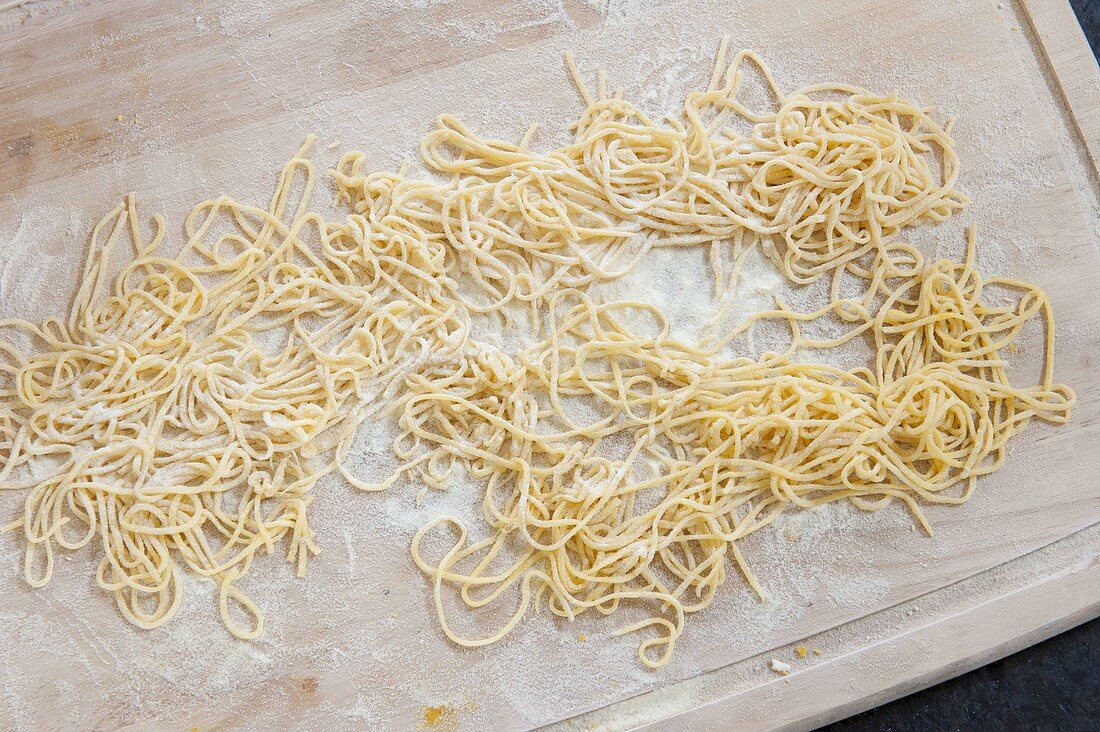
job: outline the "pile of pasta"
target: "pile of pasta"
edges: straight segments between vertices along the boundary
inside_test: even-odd
[[[548,338],[516,359],[488,354],[472,354],[459,369],[416,378],[401,417],[411,470],[427,455],[420,479],[441,486],[457,463],[487,483],[483,509],[493,536],[467,544],[467,528],[452,517],[441,518],[422,528],[413,541],[413,560],[433,580],[436,606],[448,636],[467,646],[494,642],[508,633],[542,599],[555,615],[572,619],[589,608],[610,614],[624,601],[649,601],[656,613],[619,631],[657,630],[640,645],[640,658],[650,668],[667,663],[688,613],[706,608],[724,581],[728,556],[761,598],[765,597],[736,541],[772,523],[782,512],[845,499],[868,512],[902,500],[930,534],[920,504],[959,504],[968,500],[977,479],[1002,465],[1008,440],[1034,418],[1062,424],[1075,400],[1070,389],[1052,383],[1049,358],[1038,386],[1012,386],[999,353],[1029,320],[1050,308],[1041,291],[1025,283],[995,280],[1020,291],[1016,307],[990,306],[982,297],[984,283],[973,267],[973,239],[963,263],[944,260],[925,265],[914,250],[904,262],[879,262],[874,271],[896,266],[883,305],[871,313],[854,301],[837,301],[852,322],[845,335],[825,342],[802,337],[798,324],[808,316],[780,309],[753,317],[784,320],[792,330],[789,350],[755,358],[715,359],[713,351],[675,342],[656,308],[657,334],[643,335],[625,326],[621,310],[647,308],[637,303],[598,304],[582,294],[564,298]],[[462,600],[473,608],[492,602],[514,585],[520,595],[514,612],[497,633],[483,639],[463,639],[446,623],[443,584],[461,586]],[[848,370],[798,360],[796,348],[837,346],[866,333],[877,348],[873,367]],[[420,549],[424,536],[443,523],[456,528],[459,539],[440,560],[430,561]],[[588,422],[569,418],[581,411],[574,400],[594,398],[602,408]],[[627,444],[626,457],[609,458]]]
[[[231,632],[246,639],[262,633],[262,611],[234,585],[258,553],[270,552],[285,538],[288,557],[303,574],[309,557],[319,552],[307,517],[312,488],[320,477],[338,468],[354,428],[398,391],[403,374],[437,342],[464,328],[442,282],[442,252],[365,228],[355,218],[335,226],[309,211],[315,176],[304,147],[286,166],[269,208],[252,207],[224,197],[198,204],[186,221],[187,244],[175,257],[160,255],[165,226],[158,217],[152,239],[144,237],[132,195],[95,226],[81,283],[68,320],[50,319],[38,326],[22,321],[2,321],[0,326],[23,331],[37,351],[3,345],[5,385],[0,392],[2,487],[28,491],[21,517],[5,528],[20,530],[26,543],[24,575],[37,588],[51,581],[57,550],[75,550],[92,543],[102,554],[96,578],[128,620],[144,628],[161,624],[176,611],[182,598],[181,567],[218,582],[222,618]],[[111,281],[112,257],[127,237],[134,256]],[[231,601],[252,618],[244,627],[230,615]]]
[[[566,58],[586,107],[573,126],[573,142],[546,153],[533,150],[534,126],[518,144],[480,138],[452,116],[443,116],[421,146],[425,162],[444,182],[366,170],[366,155],[350,152],[330,173],[351,215],[333,222],[309,210],[315,176],[304,147],[285,168],[270,206],[255,208],[224,197],[199,204],[186,221],[187,243],[177,256],[160,255],[163,222],[146,243],[132,197],[95,227],[81,288],[68,321],[4,322],[31,335],[36,351],[5,345],[0,410],[3,487],[27,490],[23,516],[10,525],[27,541],[25,576],[36,587],[49,581],[56,552],[95,543],[103,552],[97,579],[129,620],[146,628],[165,622],[179,605],[183,568],[218,581],[222,615],[231,633],[248,638],[262,632],[262,612],[235,584],[256,557],[282,543],[301,574],[317,548],[307,518],[312,488],[334,470],[363,490],[385,490],[403,479],[446,490],[460,474],[479,482],[487,539],[469,541],[467,525],[447,515],[423,527],[412,540],[412,558],[429,579],[446,636],[463,646],[482,646],[506,636],[535,605],[567,619],[592,610],[607,615],[629,603],[647,616],[618,630],[643,633],[638,656],[651,668],[667,663],[689,614],[707,608],[732,565],[764,596],[737,542],[788,511],[844,500],[870,512],[901,500],[930,533],[921,505],[965,503],[981,477],[1002,465],[1008,440],[1035,418],[1059,425],[1069,419],[1075,395],[1052,376],[1053,319],[1045,293],[1028,283],[978,275],[972,229],[962,259],[929,261],[898,237],[905,227],[942,221],[965,205],[950,128],[908,100],[835,83],[784,93],[758,56],[745,50],[727,61],[724,41],[709,86],[688,96],[681,114],[653,121],[599,76],[594,93]],[[673,339],[666,316],[654,305],[605,299],[594,285],[622,278],[654,247],[709,247],[716,296],[724,307],[737,298],[736,277],[724,271],[725,254],[760,246],[794,287],[829,278],[828,299],[817,312],[796,312],[783,303],[690,344]],[[342,467],[357,427],[366,419],[394,421],[400,469],[387,476],[355,476]],[[1005,357],[1030,320],[1044,321],[1045,361],[1037,385],[1010,382]],[[446,608],[450,588],[470,608],[514,601],[498,631],[471,639],[453,630]],[[740,339],[764,322],[779,323],[790,333],[787,347],[759,355],[729,355]],[[806,354],[859,342],[874,344],[872,362],[851,370],[809,361]],[[135,256],[109,284],[109,257],[127,235]],[[506,350],[490,342],[511,330],[531,335],[533,344]],[[445,526],[458,537],[440,556],[425,543]],[[751,75],[761,78],[771,104],[745,101]],[[826,320],[843,326],[832,338],[813,337],[807,326]],[[232,618],[231,602],[253,615],[246,628]],[[988,295],[990,288],[1017,293],[1011,301]],[[48,477],[25,475],[45,462]]]

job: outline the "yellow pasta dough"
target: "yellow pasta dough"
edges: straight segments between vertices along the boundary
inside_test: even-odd
[[[56,553],[94,544],[103,553],[97,578],[129,620],[145,628],[165,623],[179,605],[181,570],[215,578],[228,630],[245,639],[262,633],[262,611],[234,585],[257,556],[282,544],[301,574],[317,548],[307,517],[313,486],[334,470],[365,490],[383,490],[404,475],[441,489],[461,470],[480,482],[488,538],[467,543],[467,527],[451,516],[432,521],[413,538],[412,558],[430,580],[444,632],[460,645],[485,645],[507,635],[534,604],[569,619],[590,610],[609,615],[626,602],[646,608],[647,617],[619,630],[645,632],[638,654],[648,667],[666,663],[690,613],[705,609],[726,579],[727,555],[762,596],[737,540],[771,523],[782,512],[844,499],[868,511],[901,499],[929,532],[921,504],[965,502],[980,477],[1001,466],[1007,441],[1034,418],[1060,424],[1069,418],[1074,393],[1053,380],[1051,306],[1032,284],[978,275],[973,229],[962,259],[930,262],[898,238],[905,227],[941,221],[966,205],[949,127],[907,100],[834,83],[784,93],[757,55],[742,51],[727,63],[724,42],[708,88],[689,94],[680,115],[653,121],[600,78],[593,94],[567,59],[585,104],[569,144],[545,153],[532,149],[533,129],[517,144],[480,138],[452,116],[443,116],[421,146],[425,161],[446,183],[365,171],[365,155],[349,152],[330,174],[352,214],[333,222],[310,210],[315,174],[304,147],[284,169],[270,206],[261,209],[223,197],[199,204],[186,221],[186,244],[177,256],[162,255],[163,221],[146,241],[132,196],[94,230],[82,284],[67,320],[2,322],[29,335],[33,349],[3,346],[0,434],[3,488],[28,491],[22,516],[8,526],[26,541],[25,578],[36,587],[49,583]],[[654,247],[709,247],[720,306],[707,336],[692,344],[673,339],[665,315],[651,304],[601,299],[593,285],[623,277]],[[762,247],[793,286],[830,278],[828,301],[817,312],[797,313],[782,302],[723,333],[716,324],[738,294],[722,264],[724,251],[740,252]],[[390,476],[354,476],[341,467],[356,428],[365,419],[397,419],[399,470]],[[1046,362],[1036,385],[1011,384],[1002,354],[1033,317],[1045,320]],[[444,601],[452,585],[470,608],[515,599],[499,631],[468,639],[451,627]],[[785,325],[791,334],[786,351],[734,358],[727,349],[765,320]],[[873,362],[851,370],[807,362],[805,355],[858,340],[874,345]],[[485,328],[530,329],[535,345],[504,351],[479,336]],[[443,524],[457,531],[457,543],[433,559],[423,541]],[[755,108],[744,100],[749,71],[759,74],[773,103]],[[826,339],[803,335],[807,325],[826,319],[843,324],[841,335]],[[109,261],[127,238],[134,256],[112,280]],[[986,296],[990,285],[1017,294],[1010,304]],[[233,616],[231,602],[253,616],[244,627]]]

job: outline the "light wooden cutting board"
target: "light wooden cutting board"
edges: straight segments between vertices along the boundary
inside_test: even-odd
[[[756,605],[744,585],[732,580],[710,610],[692,617],[670,666],[654,674],[637,666],[633,639],[611,639],[609,622],[586,618],[572,626],[533,616],[502,644],[471,652],[447,644],[431,613],[425,584],[407,558],[407,537],[420,521],[450,504],[415,505],[409,492],[367,497],[333,484],[319,492],[313,523],[325,551],[304,580],[293,580],[273,557],[247,587],[268,612],[268,632],[253,645],[234,640],[221,628],[203,588],[192,588],[182,613],[163,629],[146,633],[124,625],[89,576],[90,559],[76,554],[43,591],[30,591],[21,580],[18,543],[0,537],[0,727],[250,728],[282,724],[328,730],[368,726],[513,729],[553,724],[563,728],[812,727],[954,675],[1090,618],[1100,612],[1100,404],[1096,157],[1100,148],[1100,75],[1065,2],[686,1],[677,3],[612,1],[601,8],[567,0],[396,0],[358,5],[326,0],[299,3],[46,0],[0,14],[0,316],[62,313],[71,295],[90,225],[127,192],[138,191],[145,212],[163,211],[174,224],[199,199],[225,192],[258,202],[270,195],[275,173],[308,133],[317,133],[316,161],[327,166],[348,146],[366,150],[379,170],[410,156],[437,113],[452,112],[486,135],[517,138],[532,120],[546,123],[544,145],[561,135],[579,107],[559,60],[571,48],[588,74],[601,67],[653,112],[673,112],[688,89],[704,84],[721,34],[763,53],[787,88],[834,79],[901,93],[958,116],[956,132],[970,208],[945,226],[912,234],[924,246],[954,254],[964,226],[976,222],[986,262],[1000,273],[1027,277],[1048,288],[1059,324],[1056,375],[1075,389],[1080,401],[1071,426],[1033,429],[1017,441],[1007,465],[964,508],[931,510],[935,539],[921,537],[902,513],[817,515],[818,534],[788,547],[762,536],[744,550],[773,595],[768,605]],[[792,664],[792,675],[780,678],[767,667],[772,658]],[[796,644],[822,650],[799,659]]]

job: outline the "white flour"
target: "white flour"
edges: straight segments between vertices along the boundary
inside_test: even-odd
[[[1021,111],[1030,99],[987,68],[977,84],[952,61],[965,41],[929,31],[899,54],[886,41],[907,42],[855,12],[822,38],[815,29],[817,8],[706,0],[676,6],[655,0],[599,2],[601,17],[580,3],[531,1],[470,13],[468,4],[394,0],[310,18],[314,38],[349,35],[349,53],[316,70],[318,89],[330,74],[362,80],[362,88],[337,95],[288,93],[270,73],[272,56],[297,69],[310,57],[291,32],[263,27],[278,9],[261,2],[205,4],[183,31],[171,37],[146,36],[138,18],[131,29],[95,37],[88,63],[104,64],[135,42],[150,48],[134,71],[148,75],[151,91],[138,115],[119,124],[138,156],[29,190],[0,211],[0,301],[4,316],[62,314],[82,250],[90,223],[114,203],[115,190],[151,191],[146,209],[169,212],[169,236],[179,238],[179,216],[202,197],[224,191],[259,203],[271,195],[272,175],[307,132],[320,135],[314,158],[320,167],[336,161],[335,140],[366,150],[373,169],[391,168],[408,159],[418,171],[417,144],[436,114],[451,111],[479,133],[516,141],[533,120],[541,123],[534,145],[546,149],[562,141],[579,107],[560,58],[572,49],[588,84],[600,67],[652,116],[675,112],[687,90],[704,86],[721,33],[760,51],[787,88],[828,80],[845,80],[910,96],[959,115],[955,132],[962,161],[962,185],[974,204],[946,224],[905,233],[929,255],[959,255],[966,225],[977,222],[981,269],[1039,280],[1059,238],[1034,202],[1050,201],[1059,175],[1039,149],[1045,133],[1028,128]],[[713,607],[692,617],[669,665],[657,673],[643,670],[635,656],[638,637],[610,635],[643,611],[627,607],[609,619],[590,612],[573,623],[533,612],[501,644],[463,651],[446,643],[434,617],[429,588],[406,551],[414,531],[436,516],[455,515],[480,537],[480,488],[459,476],[448,492],[427,491],[404,479],[383,494],[363,494],[334,479],[318,486],[310,520],[323,551],[299,580],[280,555],[260,558],[242,587],[266,612],[266,633],[251,644],[231,639],[219,623],[214,585],[188,577],[183,608],[167,626],[149,633],[125,625],[92,579],[96,565],[87,551],[73,554],[47,588],[33,592],[21,581],[18,543],[0,536],[0,568],[7,574],[0,609],[0,653],[36,662],[6,664],[0,675],[2,726],[28,728],[47,709],[64,727],[114,726],[137,722],[240,728],[292,723],[303,730],[424,725],[423,708],[448,705],[465,729],[529,727],[570,716],[779,647],[811,631],[830,628],[946,582],[938,573],[945,558],[968,552],[974,569],[983,563],[972,533],[1025,485],[1038,485],[1043,464],[1011,458],[1002,479],[986,482],[965,509],[931,509],[937,540],[923,538],[899,505],[871,516],[842,503],[784,517],[740,546],[770,599],[759,603],[733,565]],[[178,145],[170,97],[188,91],[180,82],[158,86],[158,53],[183,43],[230,42],[225,73],[239,74],[270,96],[266,120]],[[716,307],[704,251],[658,250],[612,292],[654,302],[667,313],[679,338],[692,339]],[[811,288],[792,293],[764,256],[754,253],[744,263],[735,306],[724,322],[735,325],[782,293],[797,308],[821,296]],[[386,424],[362,431],[347,467],[363,479],[381,479],[396,465]],[[1098,340],[1094,319],[1060,320],[1065,363]],[[375,38],[391,51],[387,75],[367,53],[372,31],[386,15],[400,16],[405,39]],[[467,614],[445,593],[457,627],[485,635],[504,622],[506,609]],[[681,684],[655,692],[655,708],[683,709],[706,690]],[[966,9],[938,0],[925,10],[940,26],[969,23]],[[981,536],[1007,558],[1037,538],[1004,536],[991,526]],[[423,70],[424,47],[466,49],[452,63]],[[1037,456],[1038,428],[1016,443],[1020,458]],[[430,557],[446,549],[450,537],[441,527],[429,542]],[[859,55],[835,40],[860,37]],[[770,348],[766,332],[746,348]],[[417,24],[416,11],[428,13],[432,22]]]

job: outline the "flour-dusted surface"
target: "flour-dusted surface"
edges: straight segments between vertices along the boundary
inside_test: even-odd
[[[148,633],[126,625],[94,582],[92,557],[73,553],[44,590],[31,591],[21,579],[19,543],[0,536],[0,648],[4,655],[0,725],[23,727],[51,718],[57,727],[144,725],[251,727],[290,723],[304,729],[412,726],[522,728],[552,722],[776,649],[975,574],[1097,522],[1100,491],[1081,450],[1096,439],[1098,320],[1093,301],[1100,269],[1060,160],[1012,48],[1010,31],[991,4],[859,2],[625,2],[392,0],[346,9],[343,3],[163,3],[155,13],[72,4],[17,23],[1,16],[0,58],[20,81],[0,86],[0,315],[35,318],[64,312],[92,223],[130,189],[138,192],[145,211],[166,213],[178,236],[180,217],[198,200],[224,191],[255,202],[267,201],[278,169],[308,132],[319,134],[315,160],[331,164],[346,147],[360,147],[380,169],[416,159],[416,145],[438,113],[450,112],[481,133],[516,140],[532,121],[541,125],[535,146],[560,143],[579,107],[560,58],[571,49],[588,80],[601,68],[651,115],[675,112],[687,91],[705,84],[721,34],[762,53],[787,89],[821,81],[847,81],[920,100],[958,118],[955,129],[964,189],[974,203],[947,224],[911,231],[909,238],[930,254],[961,252],[965,225],[977,223],[982,271],[1030,279],[1047,288],[1058,316],[1057,374],[1082,397],[1072,426],[1058,431],[1036,426],[1016,441],[1008,464],[961,509],[929,509],[937,535],[926,539],[899,507],[871,516],[841,505],[790,515],[744,542],[741,548],[770,596],[762,605],[734,573],[710,609],[693,617],[668,666],[653,674],[636,662],[636,637],[610,637],[624,619],[586,615],[571,624],[532,614],[503,643],[468,651],[448,644],[437,626],[426,583],[408,559],[408,543],[418,526],[440,513],[459,515],[476,529],[481,492],[472,484],[420,496],[420,486],[401,481],[385,494],[362,495],[336,480],[318,486],[311,520],[323,551],[303,581],[279,556],[261,559],[242,585],[268,615],[265,635],[250,644],[232,639],[219,622],[212,585],[190,581],[181,612],[165,627]],[[657,252],[619,289],[658,302],[687,336],[715,309],[703,252]],[[734,317],[743,317],[786,287],[761,258],[746,265]],[[391,465],[386,424],[362,433],[348,467],[361,476],[383,475]],[[678,685],[666,707],[689,706],[703,688]],[[490,628],[500,618],[458,615],[464,629]],[[0,508],[10,517],[20,496],[0,496]],[[1025,342],[1020,367],[1038,355]],[[814,301],[811,290],[783,295]]]

